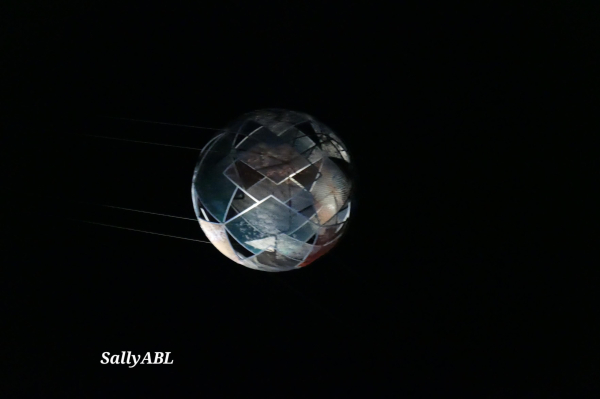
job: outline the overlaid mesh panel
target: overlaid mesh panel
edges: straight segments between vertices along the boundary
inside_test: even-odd
[[[274,247],[276,251],[284,255],[289,258],[295,259],[301,261],[312,251],[313,245],[304,242],[293,238],[285,234],[279,234],[276,238]]]
[[[314,146],[315,144],[311,139],[301,132],[297,131],[296,137],[291,140],[291,143],[294,148],[297,152],[302,154],[310,148]]]
[[[338,158],[342,159],[342,156],[340,152],[336,146],[329,140],[327,141],[322,143],[321,146],[321,150],[327,154],[329,158]]]
[[[238,155],[238,159],[262,175],[271,179],[277,184],[309,165],[307,159],[296,151],[292,146],[286,143],[274,145],[275,144],[259,143]]]
[[[195,210],[209,240],[229,258],[250,268],[266,271],[285,271],[307,265],[332,248],[343,233],[350,211],[350,195],[352,183],[349,174],[347,150],[337,136],[327,127],[306,114],[283,110],[264,110],[250,113],[231,124],[228,129],[203,150],[194,174],[192,191]],[[217,221],[209,224],[203,220]]]
[[[318,232],[319,226],[309,221],[303,225],[294,232],[290,234],[289,233],[290,237],[294,238],[298,240],[306,242],[308,239]]]
[[[286,144],[286,142],[269,129],[263,126],[249,134],[248,136],[237,145],[237,149],[242,155],[246,152],[253,152],[259,155],[262,148],[267,148],[280,146]]]
[[[315,164],[319,161],[326,156],[323,151],[319,149],[318,145],[314,145],[302,153],[310,163]]]
[[[248,242],[265,238],[270,235],[258,230],[251,225],[242,217],[238,216],[225,224],[225,225],[232,236],[238,240],[242,245],[254,253],[260,252],[260,248],[256,248],[248,244]]]
[[[269,252],[265,251],[265,252],[250,258],[248,258],[242,261],[243,265],[254,269],[263,271],[272,272],[278,272],[292,270],[299,267],[298,261],[294,260],[285,259],[285,257],[281,263],[277,262],[274,255],[268,256]],[[267,256],[262,254],[267,253]]]
[[[335,163],[328,159],[324,159],[320,170],[321,176],[315,182],[311,189],[315,202],[318,216],[320,224],[325,224],[339,212],[342,207],[346,202],[350,193],[350,182],[348,178],[339,168]]]
[[[301,263],[297,260],[289,258],[280,253],[276,251],[264,251],[255,257],[256,261],[264,265],[274,267],[279,267],[287,269],[291,269]]]
[[[267,178],[265,178],[253,186],[246,192],[258,201],[261,201],[269,196],[273,196],[283,202],[287,201],[301,192],[303,188],[288,180],[279,184],[274,183],[273,181]]]
[[[317,245],[325,245],[337,238],[340,234],[338,230],[339,225],[335,225],[333,226],[323,227],[318,230],[318,234],[317,239],[315,243]]]
[[[271,196],[255,207],[242,214],[238,218],[244,219],[257,230],[265,234],[272,234],[276,235],[282,233],[286,233],[294,231],[307,221],[308,219],[294,210],[283,204]]]
[[[230,164],[224,172],[225,176],[229,178],[234,184],[241,188],[247,189],[251,187],[259,181],[265,177],[247,165],[240,161],[235,161],[234,163]]]
[[[300,189],[298,193],[294,196],[289,199],[286,203],[289,207],[296,210],[301,213],[310,208],[314,210],[314,202],[312,194],[310,192],[303,189]],[[307,216],[309,218],[313,215],[311,214]]]
[[[319,161],[313,165],[312,164],[294,174],[291,178],[298,183],[307,190],[310,190],[311,186],[315,181],[319,172],[321,161]]]
[[[230,211],[235,209],[235,215],[242,213],[252,206],[256,205],[258,203],[248,195],[242,190],[238,188],[234,196],[230,206]]]

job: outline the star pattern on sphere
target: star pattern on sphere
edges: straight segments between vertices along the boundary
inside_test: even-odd
[[[233,261],[250,268],[266,271],[286,271],[306,266],[333,248],[343,233],[350,215],[352,182],[349,173],[350,158],[344,145],[330,129],[307,114],[284,110],[261,110],[244,115],[211,140],[202,151],[194,173],[192,193],[195,210],[202,229],[216,248]]]

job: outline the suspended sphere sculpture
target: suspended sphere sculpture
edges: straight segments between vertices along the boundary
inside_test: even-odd
[[[350,159],[344,144],[328,127],[304,113],[277,109],[253,111],[244,115],[210,140],[201,152],[193,177],[192,194],[195,211],[201,227],[207,237],[220,252],[237,263],[253,269],[273,272],[286,271],[306,266],[333,248],[345,230],[350,215],[352,183],[350,176]]]

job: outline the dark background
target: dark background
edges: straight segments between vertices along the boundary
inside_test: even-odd
[[[532,398],[593,397],[600,387],[598,228],[598,33],[595,28],[599,7],[538,5],[528,7],[378,6],[373,3],[200,3],[193,7],[166,5],[106,6],[14,2],[3,7],[1,66],[2,238],[0,291],[2,296],[3,372],[1,384],[8,398],[61,395],[87,397],[273,396],[278,397],[523,397]],[[72,203],[79,200],[194,218],[189,192],[197,151],[80,137],[93,134],[201,148],[213,133],[207,130],[104,119],[102,115],[220,128],[244,112],[267,107],[287,108],[310,113],[337,131],[349,148],[357,173],[357,204],[348,233],[336,249],[304,270],[278,274],[263,273],[237,266],[207,244],[75,222],[74,218],[203,240],[197,223]],[[173,366],[101,366],[101,352],[118,352],[172,351]]]

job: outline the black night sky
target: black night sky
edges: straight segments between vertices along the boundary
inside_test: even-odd
[[[110,6],[43,2],[8,6],[3,13],[0,90],[2,197],[1,274],[3,355],[2,397],[162,397],[298,397],[431,398],[435,397],[522,398],[598,397],[600,375],[598,179],[598,33],[594,28],[598,7],[486,7],[378,5],[372,3],[282,2],[197,2],[191,7],[147,4]],[[247,111],[273,107],[310,113],[336,131],[348,147],[356,170],[356,204],[349,230],[336,249],[303,270],[277,274],[257,272],[232,263],[211,245],[72,221],[78,219],[195,239],[205,238],[196,222],[77,203],[82,201],[194,218],[190,188],[198,151],[81,136],[87,134],[200,148],[213,136],[211,131],[104,118],[119,117],[219,128]],[[175,364],[134,367],[100,364],[102,353],[170,351]]]

